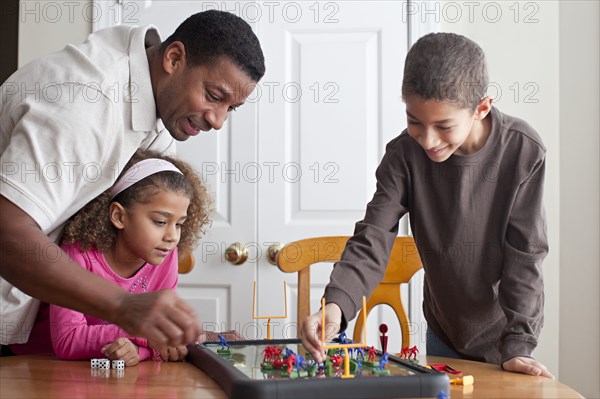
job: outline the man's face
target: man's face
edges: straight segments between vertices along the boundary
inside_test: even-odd
[[[158,114],[174,139],[183,141],[204,131],[221,128],[231,111],[242,105],[257,84],[226,57],[222,57],[209,64],[191,67],[186,64],[185,58],[164,57],[162,62],[168,64],[164,67],[168,74],[158,82],[156,90],[156,99]]]

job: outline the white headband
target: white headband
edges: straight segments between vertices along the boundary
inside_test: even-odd
[[[174,171],[183,174],[175,165],[163,159],[149,158],[139,162],[130,167],[113,186],[111,189],[111,199],[113,199],[120,193],[134,184],[147,177],[153,174],[164,171]]]

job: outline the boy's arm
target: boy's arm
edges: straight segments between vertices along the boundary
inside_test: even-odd
[[[542,155],[520,187],[511,210],[506,236],[503,272],[499,287],[499,300],[507,319],[507,323],[501,338],[501,347],[502,363],[518,356],[529,357],[537,344],[537,340],[543,324],[543,315],[544,295],[543,291],[542,262],[548,252],[548,244],[546,228],[546,219],[542,200],[545,169],[545,162]]]
[[[387,149],[386,153],[376,171],[377,188],[373,198],[367,206],[364,219],[356,223],[354,235],[348,240],[340,261],[335,264],[329,283],[325,290],[326,303],[335,303],[341,308],[342,316],[340,330],[345,330],[348,321],[352,320],[362,305],[361,296],[369,297],[371,293],[384,276],[390,253],[397,235],[399,220],[407,211],[407,194],[405,188],[406,181],[408,174],[401,160],[401,155],[390,148],[391,142]]]

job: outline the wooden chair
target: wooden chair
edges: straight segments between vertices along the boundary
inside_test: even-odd
[[[304,239],[286,244],[277,255],[277,264],[279,269],[287,273],[298,272],[298,325],[311,314],[310,309],[310,265],[321,262],[334,262],[338,261],[349,237],[345,236],[335,236]],[[410,347],[409,321],[401,300],[400,289],[400,284],[409,282],[412,277],[422,266],[413,237],[397,237],[392,250],[384,278],[374,290],[367,302],[367,315],[376,305],[387,304],[393,309],[397,316],[400,324],[402,335],[402,348]],[[363,323],[362,318],[358,317],[356,322],[353,337],[353,341],[359,341]]]
[[[195,263],[195,259],[193,253],[190,252],[190,254],[184,257],[180,257],[178,261],[178,273],[181,274],[186,274],[190,272],[194,267]]]

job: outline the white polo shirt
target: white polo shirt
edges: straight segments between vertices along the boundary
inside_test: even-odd
[[[139,147],[173,155],[176,144],[157,116],[145,47],[161,43],[157,28],[120,26],[102,30],[90,35],[85,43],[77,46],[67,45],[63,50],[35,60],[16,71],[0,88],[0,194],[30,215],[51,239],[57,240],[65,221],[91,200],[113,185],[121,170]],[[37,311],[37,301],[33,300],[0,278],[1,313],[0,344],[26,342]]]

